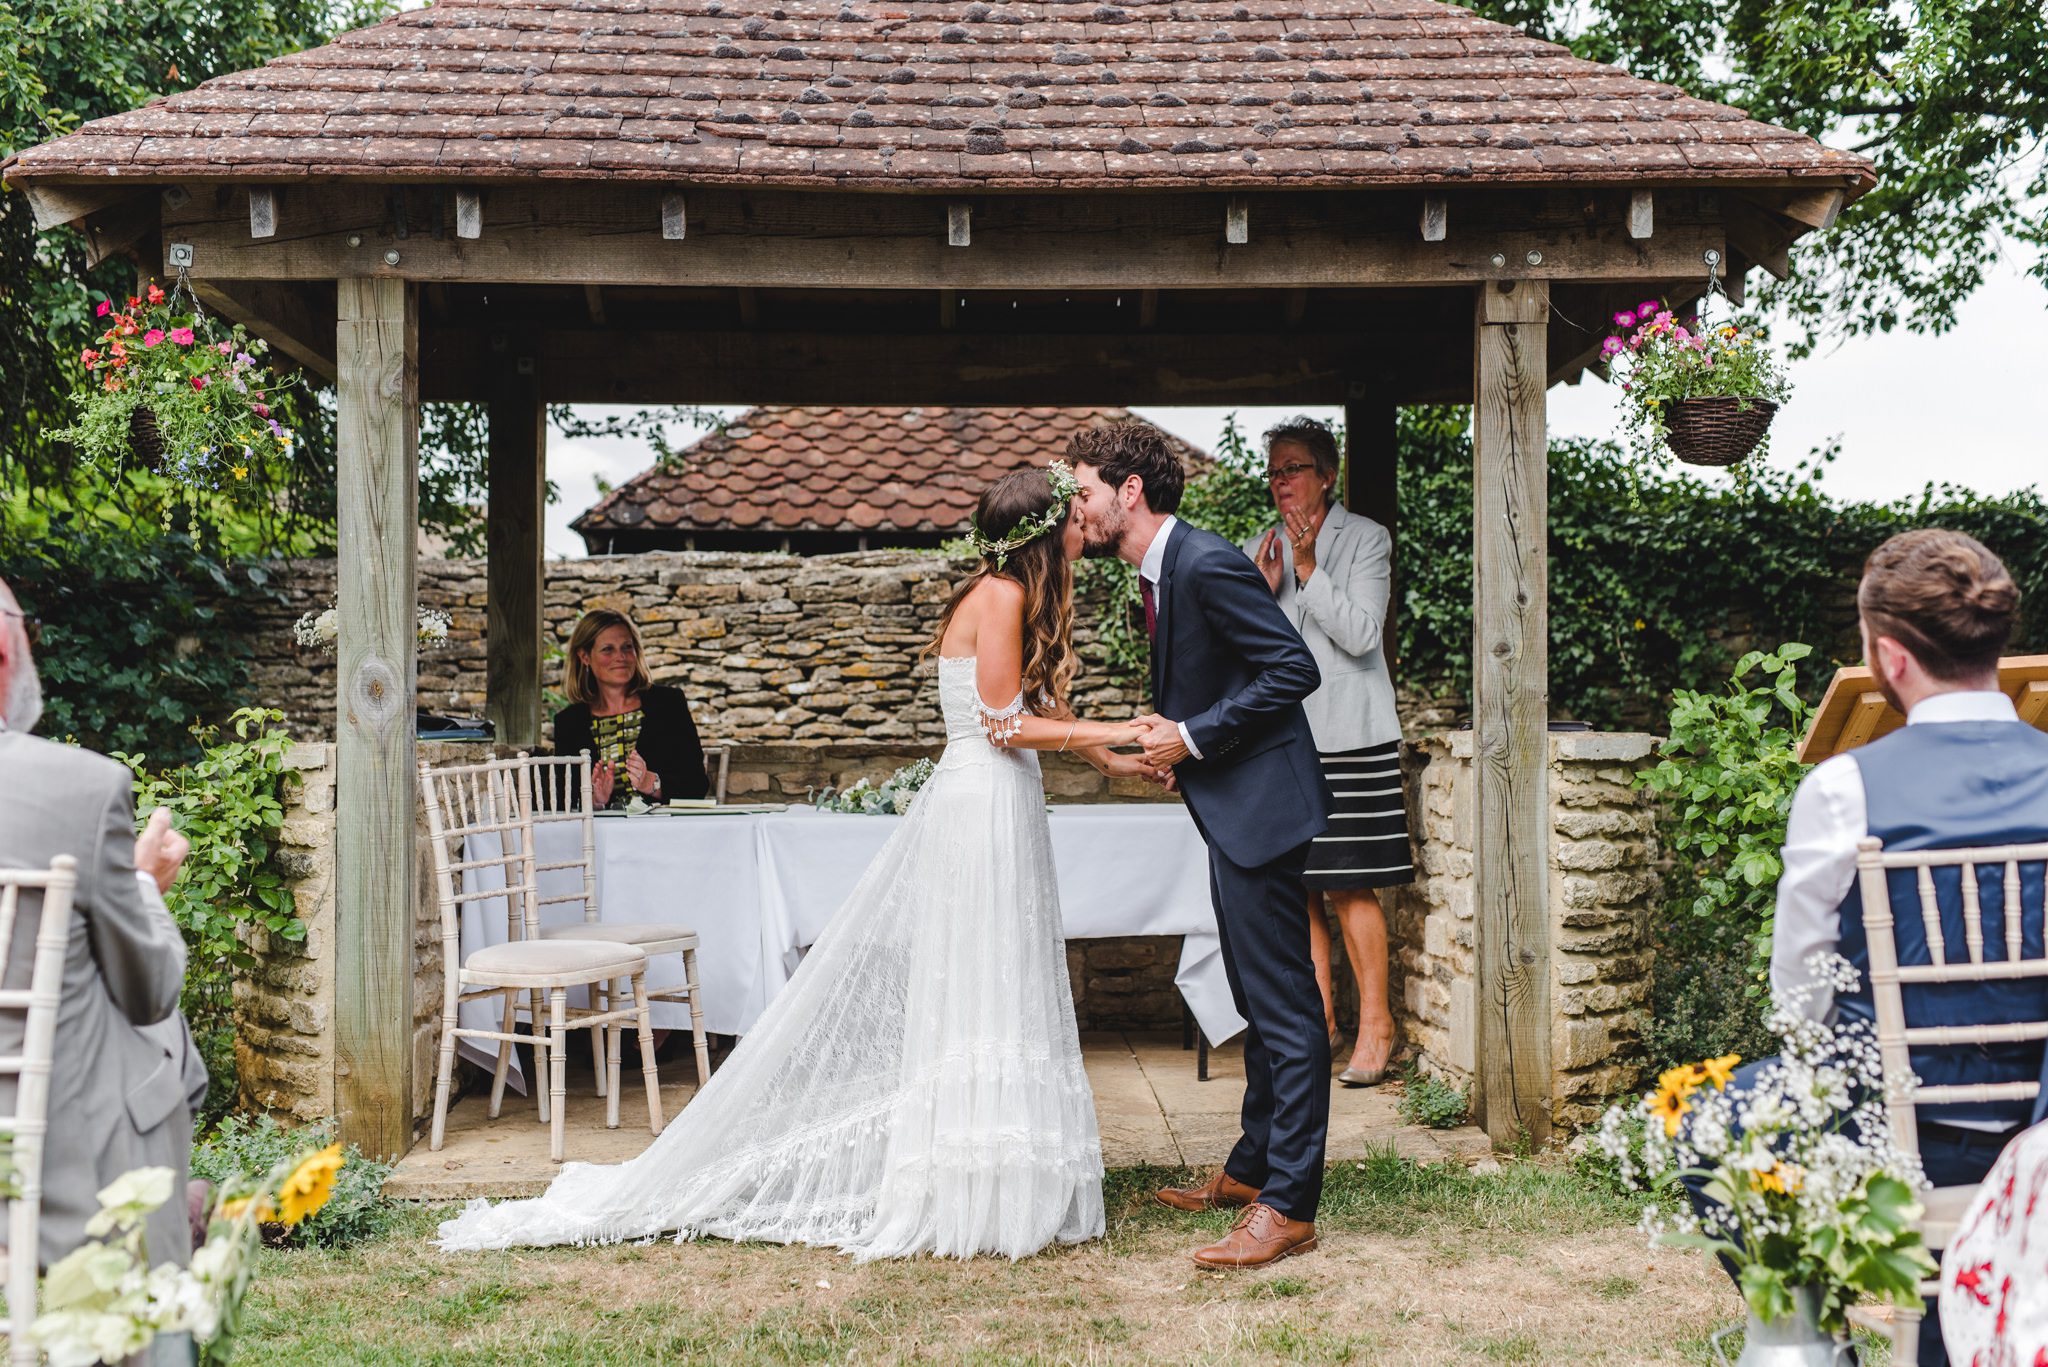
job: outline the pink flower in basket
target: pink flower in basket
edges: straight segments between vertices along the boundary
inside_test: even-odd
[[[145,347],[153,347],[163,340],[166,334],[162,329],[151,329],[143,334],[142,342]]]
[[[170,330],[167,336],[174,344],[190,346],[194,343],[195,337],[193,330],[189,327],[183,327]]]

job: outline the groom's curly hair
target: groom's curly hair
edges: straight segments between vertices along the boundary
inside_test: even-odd
[[[1067,457],[1069,464],[1096,466],[1104,483],[1115,490],[1134,474],[1141,479],[1147,508],[1158,514],[1174,513],[1180,504],[1187,474],[1163,431],[1144,422],[1128,421],[1086,429],[1070,439]]]

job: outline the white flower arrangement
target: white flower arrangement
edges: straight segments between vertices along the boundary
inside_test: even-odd
[[[323,610],[309,611],[296,620],[293,629],[294,639],[300,647],[319,649],[331,655],[337,650],[339,631],[338,609],[330,605]],[[421,651],[435,651],[447,643],[451,622],[450,614],[421,606],[416,613],[416,641]]]
[[[901,815],[907,813],[917,793],[936,769],[933,761],[926,757],[900,768],[880,785],[873,785],[865,776],[843,790],[826,789],[813,800],[818,811],[875,815]]]
[[[222,1367],[233,1357],[243,1301],[254,1275],[264,1224],[296,1225],[324,1206],[343,1161],[339,1143],[282,1164],[237,1194],[223,1193],[212,1215],[208,1240],[193,1253],[190,1267],[148,1264],[143,1238],[149,1216],[173,1198],[175,1175],[170,1168],[152,1167],[127,1172],[97,1193],[101,1208],[85,1227],[90,1240],[51,1266],[44,1279],[40,1311],[29,1334],[53,1367],[91,1367],[95,1364],[119,1364],[146,1348],[158,1334],[190,1333],[200,1367]]]
[[[1916,1157],[1897,1148],[1890,1133],[1881,1063],[1873,1032],[1863,1023],[1834,1027],[1809,1019],[1803,1009],[1816,991],[1853,992],[1860,980],[1856,970],[1837,955],[1820,952],[1808,959],[1809,982],[1776,1003],[1766,1025],[1782,1040],[1782,1056],[1763,1065],[1740,1091],[1728,1088],[1738,1058],[1733,1055],[1667,1070],[1654,1093],[1606,1112],[1595,1140],[1631,1189],[1669,1191],[1682,1177],[1696,1180],[1711,1204],[1703,1216],[1664,1202],[1645,1206],[1641,1226],[1655,1244],[1695,1248],[1726,1256],[1735,1264],[1747,1306],[1763,1322],[1793,1315],[1796,1291],[1813,1291],[1822,1329],[1841,1333],[1847,1307],[1863,1295],[1902,1305],[1918,1305],[1917,1281],[1935,1271],[1913,1223],[1922,1211],[1915,1197],[1928,1186]]]

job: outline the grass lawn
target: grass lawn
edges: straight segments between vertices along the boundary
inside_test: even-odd
[[[1711,1363],[1706,1336],[1740,1311],[1722,1274],[1699,1255],[1645,1248],[1632,1203],[1559,1161],[1513,1162],[1483,1174],[1382,1156],[1333,1169],[1321,1212],[1322,1250],[1262,1271],[1224,1275],[1200,1271],[1184,1257],[1229,1218],[1180,1216],[1149,1201],[1152,1187],[1186,1174],[1154,1168],[1111,1172],[1107,1238],[1013,1264],[995,1261],[854,1264],[826,1250],[703,1243],[443,1255],[427,1242],[444,1210],[410,1210],[387,1236],[352,1249],[267,1252],[238,1360],[267,1367],[307,1364],[578,1364],[862,1362],[1007,1363],[1558,1363],[1562,1364]]]

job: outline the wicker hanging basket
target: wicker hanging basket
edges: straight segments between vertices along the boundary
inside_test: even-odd
[[[130,449],[143,468],[153,470],[159,468],[163,452],[163,444],[160,426],[154,410],[146,405],[132,409],[129,424]]]
[[[1751,454],[1762,440],[1777,410],[1777,404],[1769,400],[1719,396],[1678,400],[1672,404],[1665,420],[1667,446],[1680,461],[1697,466],[1722,467],[1737,464]]]

